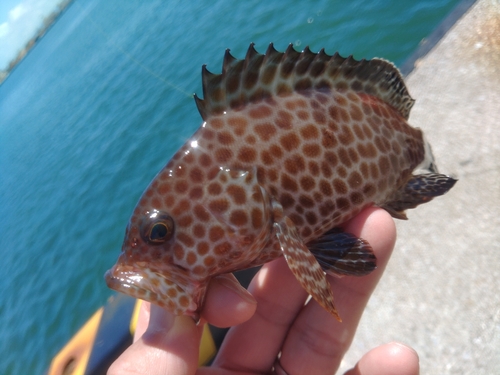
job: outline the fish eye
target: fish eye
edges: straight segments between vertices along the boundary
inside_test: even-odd
[[[163,243],[171,238],[174,232],[174,221],[168,214],[155,210],[147,213],[142,222],[140,230],[142,239],[149,244],[154,245],[158,245]]]

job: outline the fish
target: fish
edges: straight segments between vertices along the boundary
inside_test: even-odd
[[[160,171],[143,193],[128,222],[121,252],[116,263],[105,275],[106,284],[112,289],[160,306],[177,315],[187,315],[199,320],[208,284],[214,276],[261,265],[282,256],[297,280],[310,296],[334,317],[341,321],[326,275],[347,276],[364,276],[376,269],[376,258],[368,242],[340,229],[343,224],[369,206],[383,207],[395,218],[406,219],[405,210],[415,207],[449,191],[458,180],[438,172],[431,149],[421,130],[408,125],[409,114],[414,102],[398,69],[390,62],[379,58],[357,60],[350,56],[345,58],[338,54],[329,55],[322,49],[316,54],[307,47],[299,53],[290,44],[284,52],[278,52],[271,43],[266,52],[260,55],[251,43],[244,59],[238,60],[226,49],[221,74],[215,74],[202,67],[203,98],[193,95],[202,120],[201,125]]]

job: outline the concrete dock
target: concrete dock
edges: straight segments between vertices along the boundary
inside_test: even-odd
[[[397,221],[398,240],[387,270],[367,307],[355,340],[338,373],[342,373],[356,362],[363,353],[380,344],[393,341],[400,341],[415,348],[419,354],[422,374],[500,374],[500,0],[477,0],[466,10],[428,52],[414,61],[414,68],[408,76],[407,82],[411,95],[417,100],[409,118],[412,125],[423,129],[432,146],[440,172],[460,179],[447,195],[408,213],[409,221]]]

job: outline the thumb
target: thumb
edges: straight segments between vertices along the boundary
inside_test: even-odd
[[[354,368],[345,373],[345,375],[419,375],[419,358],[417,353],[411,348],[400,343],[393,342],[385,344],[373,349],[364,355]]]
[[[156,305],[151,305],[151,313],[148,327],[140,339],[130,346],[113,364],[108,371],[108,375],[140,375],[144,374],[152,375],[161,374],[168,375],[172,374],[185,375],[195,374],[198,364],[198,358],[200,334],[200,328],[196,326],[192,318],[184,316],[174,316]]]
[[[257,304],[255,299],[245,288],[241,286],[236,278],[231,274],[223,274],[212,279],[209,285],[201,314],[204,320],[217,327],[223,328],[237,325],[246,321],[252,317],[255,312]]]

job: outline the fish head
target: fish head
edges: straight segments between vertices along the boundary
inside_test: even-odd
[[[121,253],[117,262],[105,275],[106,282],[111,289],[154,303],[177,315],[188,315],[196,318],[203,303],[206,288],[211,277],[244,268],[254,260],[270,238],[272,231],[272,216],[268,197],[258,183],[256,172],[217,167],[203,174],[205,181],[186,183],[182,176],[193,174],[188,172],[189,166],[185,163],[182,168],[172,168],[170,164],[157,176],[143,194],[128,223]]]
[[[176,263],[175,256],[176,233],[176,219],[163,207],[143,209],[142,204],[145,199],[141,199],[127,226],[121,253],[115,265],[106,272],[105,279],[107,284],[110,288],[136,298],[142,299],[158,305],[177,315],[186,315],[198,318],[197,311],[205,292],[206,284],[195,278],[189,270]]]

